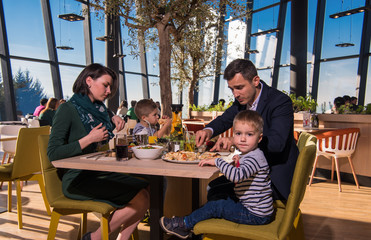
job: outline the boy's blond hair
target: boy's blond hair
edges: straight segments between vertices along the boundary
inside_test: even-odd
[[[244,111],[240,111],[235,117],[233,122],[233,126],[235,125],[237,121],[244,122],[249,124],[255,128],[259,133],[263,133],[264,120],[258,112],[250,110],[242,110]]]
[[[155,102],[151,99],[143,99],[139,101],[138,101],[135,106],[134,111],[139,120],[142,120],[142,116],[147,116],[153,111],[158,108]]]

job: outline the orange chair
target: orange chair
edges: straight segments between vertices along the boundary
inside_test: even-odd
[[[347,157],[350,165],[357,188],[359,188],[359,184],[357,178],[351,158],[351,156],[354,152],[356,147],[358,137],[360,132],[360,128],[348,128],[342,129],[328,131],[316,134],[317,140],[317,152],[315,161],[310,179],[309,186],[311,185],[314,175],[319,156],[324,156],[332,160],[331,181],[333,181],[334,169],[335,164],[336,170],[338,183],[340,192],[342,191],[341,186],[340,173],[338,159],[340,158]]]
[[[195,133],[200,130],[202,130],[205,126],[204,120],[200,119],[183,119],[182,121],[185,128],[189,131],[193,131]]]

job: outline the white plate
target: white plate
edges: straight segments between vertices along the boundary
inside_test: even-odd
[[[173,160],[167,159],[163,157],[162,156],[162,160],[169,162],[175,163],[186,164],[197,164],[201,161],[199,160],[189,161],[185,161]]]

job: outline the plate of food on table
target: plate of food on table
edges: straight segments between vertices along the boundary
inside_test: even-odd
[[[202,153],[187,151],[178,151],[174,152],[169,152],[163,155],[162,158],[165,161],[176,163],[189,164],[195,164],[199,163],[202,159],[210,158],[214,158],[221,157],[221,154],[217,152],[206,152]]]

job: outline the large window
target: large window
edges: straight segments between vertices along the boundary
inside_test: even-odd
[[[352,6],[350,1],[327,1],[325,16],[324,30],[323,37],[322,54],[321,58],[329,58],[343,56],[360,54],[359,53],[364,13],[360,13],[342,17],[335,19],[329,17],[329,15],[339,12],[348,10],[356,7],[357,6]],[[351,43],[355,46],[347,47],[337,47],[336,44],[340,44],[343,43]],[[363,1],[357,1],[361,6]]]
[[[27,57],[41,59],[48,59],[48,54],[46,44],[46,40],[44,28],[43,17],[41,10],[40,1],[20,0],[15,1],[13,0],[3,0],[4,11],[10,55]]]
[[[125,77],[126,81],[127,97],[128,102],[132,101],[133,100],[139,101],[139,100],[143,99],[143,93],[142,80],[141,75],[131,74],[126,74]]]
[[[57,47],[58,61],[85,65],[86,61],[85,60],[84,32],[83,31],[83,21],[74,21],[72,22],[59,18],[58,15],[65,14],[74,13],[72,14],[82,15],[81,3],[77,1],[73,0],[66,0],[62,1],[50,1],[54,31],[55,35],[55,39]],[[74,48],[70,50],[67,50],[59,49],[59,47],[64,46]]]
[[[72,97],[73,93],[72,88],[75,81],[78,76],[83,69],[84,68],[72,67],[64,66],[60,66],[60,70],[62,86],[63,94],[63,98],[67,100]]]
[[[39,105],[40,99],[44,97],[47,98],[54,97],[54,92],[52,83],[51,79],[50,66],[47,64],[16,60],[11,60],[12,69],[12,73],[14,81],[14,85],[16,101],[17,111],[19,111],[20,115],[25,115],[29,113],[33,113],[35,108]]]
[[[357,81],[357,77],[358,59],[349,59],[347,60],[325,62],[321,64],[319,87],[317,102],[319,106],[326,103],[326,110],[328,110],[330,104],[333,104],[334,99],[337,97],[347,95],[352,96],[356,96]]]

